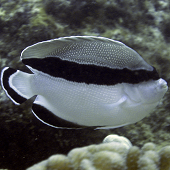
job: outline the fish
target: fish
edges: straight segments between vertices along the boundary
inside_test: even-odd
[[[134,50],[123,43],[118,41],[103,37],[93,36],[72,36],[68,37],[63,37],[40,42],[27,47],[21,52],[20,60],[30,69],[32,73],[28,73],[8,67],[3,68],[1,75],[1,85],[7,95],[17,106],[36,95],[36,97],[32,105],[32,112],[40,121],[52,127],[64,129],[81,128],[86,128],[91,127],[95,129],[115,128],[138,122],[153,111],[165,94],[168,89],[167,83],[164,79],[160,78],[158,73],[154,67],[150,65]]]

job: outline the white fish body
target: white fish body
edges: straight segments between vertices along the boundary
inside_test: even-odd
[[[92,126],[100,128],[114,127],[118,127],[137,122],[149,114],[158,104],[168,89],[166,81],[157,77],[153,67],[148,64],[134,51],[122,43],[102,37],[77,36],[73,37],[67,37],[38,43],[25,49],[22,53],[21,58],[27,66],[34,74],[30,74],[12,69],[7,67],[2,70],[1,77],[2,87],[15,104],[19,104],[35,95],[37,95],[32,108],[33,112],[38,119],[47,124],[53,127],[60,128],[70,128],[82,126],[88,127]],[[145,70],[150,76],[150,72],[153,72],[153,79],[152,77],[147,80],[126,80],[124,83],[124,77],[119,79],[118,76],[113,82],[107,79],[107,71],[109,71],[115,70],[121,77],[124,73],[121,72],[124,68],[130,70],[130,74],[135,72],[134,77],[141,72],[138,70]],[[48,71],[42,63],[34,68],[34,59],[39,62],[48,57],[53,63],[53,59],[56,58],[61,60],[61,64],[67,62],[67,66],[71,66],[69,69],[63,68],[63,72],[67,70],[68,77],[64,72],[62,75],[55,76],[53,72],[52,75]],[[96,79],[94,75],[98,73],[98,66],[101,71],[101,75]],[[81,72],[84,65],[87,74]],[[13,90],[15,94],[11,96],[9,88]],[[76,73],[72,67],[71,63],[78,70]],[[48,67],[54,71],[55,67],[50,66]],[[87,78],[80,77],[83,73]],[[111,51],[113,54],[116,49],[114,56],[110,55]],[[18,100],[17,96],[21,96],[21,100]],[[138,81],[132,83],[126,81]],[[107,68],[105,72],[101,69]],[[76,76],[81,78],[76,79]]]

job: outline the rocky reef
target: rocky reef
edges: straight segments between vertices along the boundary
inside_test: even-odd
[[[145,0],[143,1],[129,0],[120,1],[114,0],[17,0],[13,1],[5,0],[0,0],[0,68],[7,66],[29,72],[29,70],[20,62],[19,57],[22,50],[28,46],[41,41],[61,37],[75,35],[90,35],[106,37],[120,41],[137,51],[149,64],[154,66],[158,71],[161,77],[166,80],[170,85],[170,44],[170,2],[167,0]],[[69,155],[74,152],[73,148],[81,147],[89,145],[101,143],[105,136],[112,133],[127,137],[131,141],[133,145],[126,154],[126,161],[130,161],[128,155],[135,152],[136,156],[132,156],[134,163],[137,155],[144,166],[148,160],[154,164],[153,167],[161,168],[166,157],[166,152],[170,147],[164,148],[165,146],[170,145],[170,107],[169,103],[170,97],[169,90],[159,105],[150,115],[141,121],[131,125],[115,129],[99,130],[88,129],[80,130],[71,130],[53,129],[39,122],[31,113],[31,102],[29,101],[21,106],[14,105],[6,96],[1,87],[0,89],[0,168],[17,170],[20,169],[25,169],[36,163],[46,159],[52,155],[57,154],[69,154],[66,156],[60,155],[62,160],[69,161]],[[81,166],[86,165],[86,163],[94,169],[101,165],[93,164],[87,159],[82,159]],[[156,149],[148,149],[148,151],[138,148],[147,148],[146,146],[156,147]],[[100,155],[96,152],[96,157],[91,156],[96,160]],[[122,155],[119,154],[118,158],[122,160]],[[104,146],[108,144],[100,144],[96,146]],[[57,159],[52,156],[49,160]],[[109,154],[116,155],[119,153],[110,153]],[[150,142],[156,145],[150,144],[145,144]],[[134,166],[139,166],[135,162]],[[85,150],[89,147],[84,147]],[[131,165],[126,164],[127,167]],[[105,152],[104,150],[99,152]]]

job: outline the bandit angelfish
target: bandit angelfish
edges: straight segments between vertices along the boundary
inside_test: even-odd
[[[15,104],[19,104],[36,95],[35,101],[33,102],[32,111],[39,120],[46,124],[56,128],[94,127],[95,128],[118,127],[137,122],[150,113],[158,104],[168,89],[166,81],[160,78],[155,68],[146,63],[138,53],[121,42],[102,37],[86,36],[73,36],[55,39],[37,43],[24,49],[21,54],[21,60],[34,74],[30,74],[7,67],[2,70],[1,77],[2,86],[8,96]]]

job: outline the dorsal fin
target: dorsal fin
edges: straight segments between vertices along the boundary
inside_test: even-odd
[[[106,38],[102,37],[88,36],[73,36],[61,38],[40,42],[26,48],[21,54],[21,60],[34,58],[41,59],[48,57],[56,57],[65,60],[75,62],[80,64],[84,64],[100,66],[107,67],[115,69],[122,69],[127,68],[131,70],[139,70],[141,69],[151,71],[153,70],[153,67],[146,63],[143,59],[138,53],[121,42]]]

